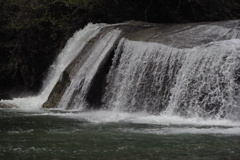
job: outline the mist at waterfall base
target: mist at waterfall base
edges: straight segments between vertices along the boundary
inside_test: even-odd
[[[0,109],[0,159],[6,160],[11,159],[22,160],[31,159],[35,160],[50,159],[112,159],[128,159],[134,160],[153,159],[172,160],[181,159],[186,160],[190,159],[195,160],[238,160],[240,156],[240,131],[239,110],[240,102],[239,98],[240,89],[238,76],[240,65],[240,25],[230,26],[234,24],[240,24],[231,20],[226,27],[215,25],[200,25],[173,32],[170,37],[164,37],[166,43],[146,42],[131,40],[123,38],[118,42],[109,72],[106,77],[108,83],[102,96],[103,108],[96,110],[81,111],[87,105],[85,100],[93,78],[108,52],[121,35],[121,30],[117,28],[112,29],[102,36],[97,36],[100,38],[90,51],[89,56],[78,72],[72,76],[73,81],[69,85],[58,104],[58,108],[52,109],[42,109],[41,107],[47,99],[62,73],[84,48],[84,45],[91,43],[91,39],[100,33],[102,28],[109,27],[109,25],[101,24],[96,25],[90,24],[75,34],[68,42],[50,69],[42,90],[37,96],[1,101],[1,103],[17,107]],[[183,39],[192,34],[187,44]],[[171,44],[167,44],[168,39],[171,39]],[[176,40],[180,36],[182,41]],[[205,40],[210,37],[211,41]],[[179,47],[180,42],[183,47]]]

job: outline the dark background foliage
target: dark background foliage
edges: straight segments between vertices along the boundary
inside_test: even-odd
[[[55,56],[60,52],[69,37],[77,30],[81,28],[89,22],[97,23],[101,22],[108,23],[115,23],[130,20],[136,20],[157,23],[185,23],[190,22],[213,21],[236,19],[240,18],[240,0],[0,0],[0,80],[0,94],[8,92],[14,93],[18,96],[26,92],[37,92],[49,66],[53,61]]]

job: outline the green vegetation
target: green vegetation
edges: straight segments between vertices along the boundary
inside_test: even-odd
[[[44,74],[56,55],[63,47],[68,38],[78,29],[90,22],[97,23],[101,22],[110,23],[122,22],[129,20],[137,20],[158,23],[180,23],[206,21],[214,21],[240,18],[240,4],[239,0],[151,0],[4,0],[0,1],[0,65],[0,93],[14,88],[23,91],[28,90],[37,91],[41,83]]]

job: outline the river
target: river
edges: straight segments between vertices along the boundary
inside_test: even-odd
[[[175,117],[165,117],[149,115],[145,113],[134,113],[134,114],[104,111],[98,111],[82,113],[74,113],[57,110],[32,112],[25,112],[18,110],[0,109],[0,159],[3,160],[61,160],[71,159],[82,160],[112,160],[116,159],[131,160],[144,160],[148,159],[165,160],[174,160],[178,159],[185,160],[238,160],[240,156],[240,124],[223,121],[206,120],[200,122],[196,119],[183,119]]]

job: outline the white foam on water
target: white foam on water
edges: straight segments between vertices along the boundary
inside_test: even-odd
[[[169,128],[151,129],[142,129],[124,128],[120,129],[120,131],[125,132],[135,133],[148,134],[166,135],[177,134],[212,134],[216,135],[220,134],[221,135],[240,135],[240,127],[228,128],[221,128],[217,127],[203,128],[185,127],[180,127],[176,128],[172,127],[167,127]]]
[[[240,122],[238,121],[234,121],[223,119],[199,118],[201,117],[195,118],[188,118],[177,116],[163,115],[165,114],[159,115],[154,115],[144,112],[130,113],[126,112],[112,111],[103,110],[93,111],[85,111],[81,112],[72,110],[74,111],[69,110],[67,113],[65,110],[58,110],[60,111],[54,110],[54,112],[47,112],[40,114],[35,114],[38,115],[42,115],[57,116],[65,118],[71,118],[81,120],[85,120],[92,123],[109,123],[113,122],[115,123],[122,122],[138,124],[164,125],[166,126],[173,125],[182,125],[203,126],[217,126],[236,127],[240,127]]]
[[[240,135],[240,121],[234,121],[223,119],[216,119],[190,118],[186,118],[178,116],[160,115],[152,115],[145,112],[131,113],[115,111],[110,111],[102,110],[94,111],[80,112],[76,113],[76,111],[62,112],[64,111],[60,109],[58,113],[56,109],[54,112],[47,112],[39,114],[34,114],[37,116],[57,116],[57,117],[73,119],[81,121],[85,121],[94,124],[120,123],[129,124],[133,124],[129,127],[119,128],[118,129],[123,132],[128,132],[146,134],[159,134],[163,135],[172,134],[212,134],[235,135]],[[139,124],[148,125],[148,127],[138,128],[132,128],[135,124]]]

